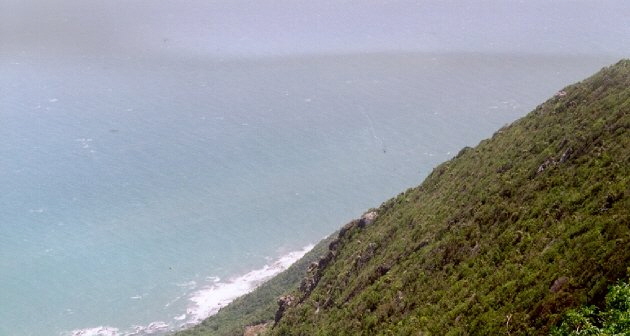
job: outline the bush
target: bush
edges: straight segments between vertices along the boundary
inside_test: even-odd
[[[550,336],[581,336],[585,335],[606,336],[625,336],[630,335],[630,285],[621,281],[619,284],[611,287],[606,297],[606,310],[600,311],[594,306],[590,306],[569,310],[566,314],[561,324],[550,332]]]

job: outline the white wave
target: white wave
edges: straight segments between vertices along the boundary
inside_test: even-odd
[[[313,245],[309,245],[301,250],[292,252],[280,258],[274,262],[259,269],[250,272],[234,279],[228,282],[217,282],[205,288],[194,293],[189,299],[193,304],[186,310],[189,317],[187,324],[193,324],[201,322],[204,319],[218,312],[220,308],[225,306],[238,297],[250,292],[267,280],[288,268],[292,264],[313,248]]]
[[[166,331],[168,330],[170,326],[169,324],[162,321],[151,322],[145,329],[144,332],[148,334],[156,333],[157,332]]]
[[[178,301],[183,297],[185,296],[183,295],[181,296],[179,296],[164,305],[164,308],[167,308],[173,304]]]
[[[162,321],[156,321],[144,326],[133,326],[131,330],[122,332],[117,328],[107,326],[103,326],[91,328],[78,329],[74,330],[69,333],[62,333],[63,336],[134,336],[157,335],[162,335],[166,332],[173,330],[171,325]]]
[[[99,327],[80,329],[74,330],[69,334],[72,336],[119,336],[119,330],[120,329],[106,326],[99,326]]]
[[[192,280],[191,281],[179,283],[176,284],[176,286],[181,287],[187,287],[191,289],[197,286],[197,285],[196,281]]]
[[[309,245],[298,251],[292,252],[259,269],[250,272],[227,282],[221,282],[219,277],[209,277],[205,279],[212,283],[203,289],[195,292],[189,297],[191,303],[186,312],[172,318],[179,322],[171,324],[161,321],[156,321],[144,326],[135,325],[125,331],[109,326],[103,326],[73,330],[69,332],[60,333],[61,336],[130,336],[163,335],[168,332],[172,332],[183,327],[191,326],[216,313],[219,309],[238,297],[252,291],[259,285],[286,269],[312,249],[314,245]],[[176,283],[177,286],[187,288],[192,291],[197,285],[195,281]],[[165,305],[165,308],[184,297],[180,296]],[[139,299],[144,296],[132,296],[131,299]]]

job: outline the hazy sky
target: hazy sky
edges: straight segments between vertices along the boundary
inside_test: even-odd
[[[569,1],[565,0],[484,1],[370,0],[351,1],[345,0],[0,0],[0,54],[23,52],[126,55],[136,53],[152,54],[159,53],[227,55],[252,55],[350,52],[395,50],[557,53],[574,53],[630,55],[630,0]]]

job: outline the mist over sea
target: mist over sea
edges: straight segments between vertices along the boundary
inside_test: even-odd
[[[0,335],[57,335],[85,328],[108,326],[123,334],[151,326],[157,329],[175,329],[196,319],[195,312],[211,312],[214,307],[201,307],[191,300],[203,289],[214,286],[236,295],[256,283],[237,278],[259,269],[248,277],[265,278],[280,258],[318,241],[364,211],[417,184],[439,163],[454,156],[464,146],[471,146],[527,112],[567,84],[591,74],[615,58],[476,54],[383,53],[259,58],[108,58],[74,57],[45,59],[24,57],[3,58],[0,67],[0,234]],[[208,300],[206,306],[226,303]]]
[[[564,87],[629,54],[630,48],[629,2],[624,0],[549,0],[464,2],[451,0],[288,0],[176,0],[0,0],[0,336],[103,336],[158,335],[196,322],[286,267],[318,241],[368,209],[421,182],[436,165],[456,155],[463,146],[472,146],[526,113]]]

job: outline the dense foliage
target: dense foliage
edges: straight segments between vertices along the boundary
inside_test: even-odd
[[[453,159],[437,167],[423,183],[382,204],[375,212],[379,215],[374,222],[355,221],[342,228],[333,241],[319,245],[319,250],[283,276],[292,278],[271,290],[266,288],[240,299],[194,329],[177,335],[242,335],[244,326],[267,322],[266,335],[548,335],[571,335],[577,326],[589,323],[595,328],[618,328],[624,336],[627,321],[628,285],[619,284],[606,296],[608,287],[627,275],[630,264],[630,77],[630,60],[604,69],[591,78],[566,88],[525,117],[502,129],[474,148],[465,148]],[[277,309],[276,298],[297,285],[305,271],[307,276],[286,302],[280,322],[273,325],[273,310]],[[608,303],[609,310],[599,313],[589,305],[603,306]],[[316,263],[310,264],[316,255],[326,255]]]
[[[318,270],[315,288],[294,292],[298,300],[268,333],[272,335],[546,335],[569,308],[603,302],[608,286],[625,276],[630,262],[630,61],[621,61],[586,80],[566,88],[527,116],[500,130],[475,148],[465,148],[453,159],[437,167],[422,184],[385,203],[378,209],[378,217],[372,225],[348,227],[331,249],[329,260]]]
[[[243,335],[246,326],[273,321],[277,306],[276,300],[281,295],[296,288],[303,277],[309,264],[324,254],[332,236],[323,240],[318,244],[302,258],[286,270],[260,286],[252,292],[237,299],[214,315],[205,320],[200,324],[194,327],[177,333],[176,336],[184,336]]]
[[[616,336],[614,335],[625,336],[630,335],[630,285],[624,282],[621,282],[611,288],[606,297],[606,310],[600,311],[594,306],[587,306],[576,309],[571,309],[566,313],[560,326],[552,330],[549,336]]]

